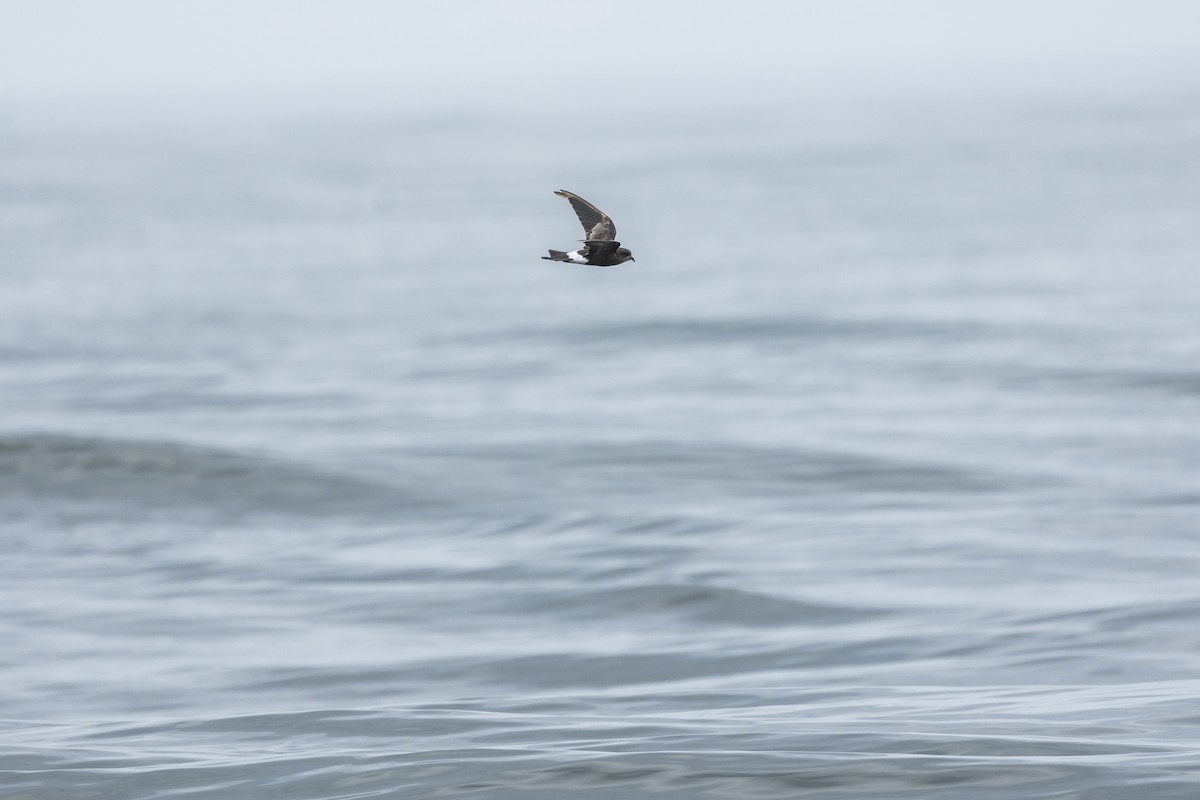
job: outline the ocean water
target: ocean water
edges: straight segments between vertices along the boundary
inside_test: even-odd
[[[5,116],[0,133],[0,798],[59,798],[849,798],[1138,800],[1200,797],[1200,94],[843,107],[831,102],[753,115],[637,116],[597,127],[566,119],[348,111],[113,122]],[[595,270],[539,260],[580,235],[556,188],[571,188],[609,211],[638,262]]]

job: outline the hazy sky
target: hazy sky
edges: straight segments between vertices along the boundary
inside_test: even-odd
[[[569,84],[580,102],[609,103],[623,86],[704,94],[704,81],[749,74],[763,76],[757,88],[769,93],[772,77],[818,84],[863,74],[940,76],[948,80],[978,66],[1023,81],[1053,80],[1060,70],[1082,74],[1096,69],[1115,79],[1152,69],[1195,81],[1200,68],[1200,2],[1187,0],[861,0],[706,2],[702,0],[613,0],[595,5],[563,0],[442,0],[438,2],[366,0],[0,0],[0,97],[180,90],[348,90],[375,85],[476,88]]]

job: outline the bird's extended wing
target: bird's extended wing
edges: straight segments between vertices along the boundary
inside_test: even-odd
[[[616,228],[611,218],[595,206],[572,192],[564,190],[557,190],[555,194],[568,200],[578,217],[585,231],[585,241],[611,241],[616,239]]]
[[[587,249],[586,258],[590,261],[605,261],[615,255],[620,244],[618,241],[606,241],[590,240],[587,244]]]

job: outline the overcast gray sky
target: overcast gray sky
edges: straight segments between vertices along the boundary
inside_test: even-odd
[[[702,80],[758,74],[757,89],[769,94],[772,80],[823,83],[866,74],[951,80],[976,66],[1023,81],[1054,80],[1058,74],[1100,72],[1104,81],[1153,70],[1195,82],[1200,62],[1200,2],[1189,0],[835,0],[742,0],[733,3],[698,0],[616,0],[590,5],[568,0],[443,0],[439,2],[366,0],[0,0],[0,97],[200,90],[351,90],[372,86],[473,88],[570,85],[579,101],[613,102],[616,89],[635,88],[703,94]]]

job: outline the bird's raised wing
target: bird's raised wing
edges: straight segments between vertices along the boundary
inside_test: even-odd
[[[585,241],[614,241],[616,236],[616,228],[611,218],[595,206],[572,192],[564,190],[557,190],[555,194],[568,200],[578,217],[585,231]]]

